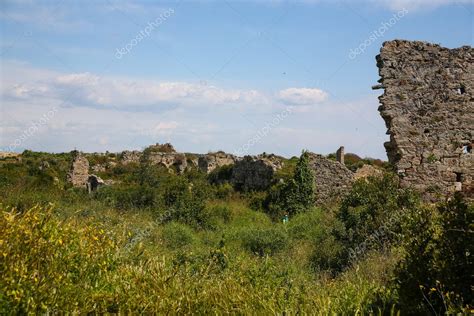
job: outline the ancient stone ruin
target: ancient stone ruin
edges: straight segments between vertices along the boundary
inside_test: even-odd
[[[89,167],[90,167],[88,159],[80,152],[74,150],[71,154],[73,159],[71,165],[70,169],[67,175],[67,182],[71,183],[75,187],[79,187],[86,188],[88,191],[90,193],[97,190],[100,186],[106,183],[98,176],[89,174]]]
[[[372,177],[379,177],[383,176],[383,172],[382,170],[371,165],[366,164],[361,167],[362,168],[357,169],[355,173],[354,174],[354,180],[362,179]]]
[[[143,152],[139,151],[126,151],[122,152],[120,156],[120,160],[122,164],[127,165],[131,163],[137,163],[144,162],[148,163],[152,165],[157,165],[162,166],[170,170],[174,168],[178,174],[182,174],[188,167],[187,158],[184,153],[177,153],[172,145],[168,143],[161,145],[157,143],[156,145],[149,146]]]
[[[211,153],[200,156],[198,160],[198,166],[200,170],[206,173],[210,173],[217,168],[227,165],[232,165],[238,160],[237,157],[231,154],[228,154],[222,151],[218,151],[220,152]]]
[[[86,185],[89,193],[96,191],[100,186],[105,185],[105,182],[99,177],[95,175],[90,175],[88,178],[87,184]]]
[[[380,54],[376,58],[380,76],[379,85],[373,87],[384,89],[384,94],[379,97],[381,104],[379,110],[387,126],[390,139],[385,145],[389,161],[396,166],[402,185],[413,187],[426,193],[429,199],[456,191],[461,191],[469,198],[473,198],[474,156],[472,152],[474,125],[474,49],[468,46],[455,49],[450,49],[424,42],[395,40],[384,43]]]
[[[72,151],[72,163],[70,169],[67,175],[67,182],[71,183],[75,187],[86,187],[88,182],[89,174],[89,162],[83,154],[77,151]]]
[[[341,146],[336,152],[336,160],[342,164],[344,165],[344,154],[345,156],[344,150],[344,146]]]
[[[250,191],[256,191],[268,189],[271,185],[281,180],[276,177],[276,172],[284,167],[285,158],[272,154],[264,153],[260,155],[240,157],[220,151],[206,154],[178,153],[170,144],[161,145],[157,144],[149,147],[142,151],[125,151],[120,154],[118,160],[108,161],[95,165],[90,168],[93,172],[104,172],[118,164],[126,165],[133,163],[139,164],[144,163],[152,165],[161,165],[170,171],[179,174],[191,169],[199,170],[207,174],[225,166],[231,166],[228,180],[237,190]],[[317,203],[325,203],[334,198],[341,198],[350,188],[354,179],[354,173],[344,165],[344,147],[340,147],[337,153],[337,161],[329,159],[321,155],[310,153],[310,165],[315,173]],[[89,162],[82,153],[73,152],[73,160],[68,177],[68,181],[77,187],[87,188],[89,192],[95,191],[102,185],[114,184],[109,180],[103,181],[100,177],[89,173]]]
[[[309,153],[309,159],[311,168],[314,170],[316,189],[316,199],[317,203],[324,203],[334,199],[343,197],[350,189],[352,185],[354,176],[353,172],[348,169],[345,165],[338,161],[331,160],[319,154]]]
[[[263,190],[268,188],[272,183],[274,177],[274,173],[283,166],[283,159],[275,155],[268,155],[265,154],[257,156],[246,156],[242,159],[236,161],[233,168],[231,182],[235,188],[245,191],[258,190]]]

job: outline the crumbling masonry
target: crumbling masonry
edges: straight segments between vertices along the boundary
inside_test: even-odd
[[[376,58],[380,76],[379,84],[374,89],[381,88],[385,90],[383,95],[379,97],[381,104],[379,110],[387,126],[390,139],[385,145],[389,161],[396,166],[403,185],[413,187],[422,191],[431,199],[460,190],[469,198],[473,199],[474,156],[472,152],[474,128],[474,49],[468,46],[455,49],[450,49],[423,42],[394,40],[384,43],[380,54]]]

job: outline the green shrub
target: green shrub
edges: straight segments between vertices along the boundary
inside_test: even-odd
[[[290,215],[309,210],[314,205],[315,199],[315,188],[314,173],[309,164],[309,153],[304,150],[297,164],[292,179],[285,183],[281,183],[271,188],[266,204],[268,210],[272,217],[276,218],[281,216],[285,213],[289,213]]]
[[[148,186],[129,184],[131,185],[114,186],[101,188],[96,195],[97,198],[121,210],[136,209],[151,209],[157,207],[159,204],[159,198],[156,190]]]
[[[210,207],[207,211],[207,213],[209,217],[214,219],[223,224],[227,224],[233,219],[233,215],[232,211],[228,206],[220,205],[215,205],[217,206]]]
[[[220,184],[222,184],[230,181],[232,176],[233,170],[233,165],[225,165],[215,169],[208,175],[208,179],[210,183],[215,185]]]
[[[176,222],[172,222],[167,224],[163,227],[162,236],[166,245],[171,249],[181,248],[186,246],[191,245],[196,241],[193,230],[189,226]]]
[[[193,226],[202,228],[206,227],[208,218],[205,209],[205,202],[210,194],[210,190],[208,186],[204,185],[202,181],[194,183],[188,181],[186,178],[178,176],[168,178],[168,181],[162,183],[160,189],[164,206],[169,213],[169,220],[176,220]]]
[[[408,189],[401,189],[399,186],[399,178],[391,174],[386,174],[382,177],[370,177],[367,179],[361,179],[355,182],[350,192],[342,201],[338,215],[345,227],[346,232],[342,239],[348,247],[354,247],[362,244],[366,241],[368,237],[378,232],[383,228],[382,236],[376,236],[390,240],[399,230],[399,222],[404,212],[417,206],[419,202],[417,195]]]
[[[222,184],[215,186],[214,190],[214,194],[216,198],[221,199],[230,199],[235,191],[231,184],[227,183],[223,183],[225,184]]]
[[[473,306],[474,300],[472,289],[472,278],[474,261],[472,257],[474,250],[474,205],[469,205],[464,202],[460,194],[456,194],[454,198],[447,202],[441,204],[435,209],[427,207],[412,211],[405,219],[403,230],[403,243],[405,255],[397,270],[397,276],[401,302],[406,311],[412,313],[434,313],[439,314],[468,312],[467,305]],[[464,311],[463,306],[467,306]]]
[[[263,191],[257,191],[253,192],[247,192],[245,196],[248,201],[249,207],[253,210],[257,211],[261,211],[265,210],[266,206],[266,202],[268,198],[268,193]]]
[[[282,250],[286,247],[288,242],[288,238],[287,234],[278,227],[266,228],[259,228],[254,227],[244,230],[241,236],[242,242],[243,247],[252,253],[259,255],[259,256],[272,255],[277,252]]]
[[[78,229],[68,224],[61,223],[53,217],[52,210],[35,207],[21,214],[17,214],[14,209],[8,210],[2,209],[0,224],[0,286],[0,314],[24,314],[28,313],[53,314],[80,309],[84,311],[93,311],[95,304],[95,298],[101,293],[105,280],[104,275],[113,269],[114,265],[115,244],[105,233],[101,227],[90,227]]]
[[[334,274],[341,269],[344,264],[343,249],[343,244],[335,237],[342,233],[344,229],[342,223],[336,218],[332,212],[320,209],[313,209],[307,212],[298,214],[291,219],[288,224],[288,232],[293,243],[298,243],[303,240],[307,240],[313,245],[309,260],[311,268],[316,272],[323,271],[327,271]]]

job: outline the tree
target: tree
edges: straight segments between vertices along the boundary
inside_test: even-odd
[[[310,209],[314,204],[315,180],[313,171],[309,164],[309,154],[307,151],[303,151],[296,166],[293,178],[283,187],[282,194],[283,204],[284,210],[291,214],[295,214]]]
[[[456,314],[467,313],[468,306],[472,306],[474,299],[472,292],[473,272],[474,234],[473,230],[474,216],[474,205],[463,200],[462,196],[457,192],[455,196],[435,209],[428,207],[418,209],[410,213],[404,226],[404,245],[405,254],[397,269],[396,274],[398,280],[400,300],[404,309],[408,313],[415,313]]]

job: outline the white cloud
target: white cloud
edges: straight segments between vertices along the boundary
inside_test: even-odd
[[[316,104],[321,103],[327,100],[328,94],[324,91],[320,89],[314,88],[289,88],[280,91],[278,93],[280,100],[287,104],[292,105],[312,105]]]
[[[39,69],[17,62],[3,62],[2,86],[0,92],[3,98],[41,99],[50,98],[60,100],[69,106],[84,106],[121,108],[130,110],[149,109],[159,111],[179,107],[210,107],[235,105],[242,106],[269,106],[270,98],[263,93],[256,90],[228,89],[210,85],[203,85],[197,83],[134,79],[110,76],[100,76],[90,73],[62,73]]]
[[[68,151],[75,148],[86,151],[121,151],[127,149],[138,149],[157,142],[172,142],[178,150],[203,153],[208,151],[222,150],[234,152],[284,108],[281,97],[287,101],[291,100],[303,105],[292,107],[292,113],[272,133],[251,149],[250,155],[265,151],[289,156],[298,154],[303,147],[319,153],[332,152],[341,144],[358,153],[384,158],[385,152],[382,144],[386,137],[384,124],[377,112],[378,101],[376,95],[357,103],[345,104],[328,99],[325,92],[315,88],[294,88],[285,89],[274,95],[251,89],[229,89],[186,82],[157,81],[97,75],[92,73],[63,73],[32,67],[20,62],[5,61],[2,65],[2,75],[0,79],[0,147],[7,150],[31,126],[52,109],[58,109],[51,118],[14,150],[20,151],[25,148],[44,151]],[[166,105],[171,103],[177,106],[166,109]],[[338,135],[333,139],[327,135]],[[383,135],[379,140],[377,134]]]
[[[372,6],[374,5],[384,7],[389,9],[393,11],[398,11],[404,9],[411,11],[416,11],[429,10],[444,6],[451,5],[457,5],[472,4],[472,0],[301,0],[301,2],[306,4],[329,3],[347,3],[351,5],[368,5]],[[273,2],[283,2],[280,0],[276,0]]]
[[[418,11],[437,8],[443,6],[457,4],[472,4],[472,0],[371,0],[371,2],[381,5],[385,6],[394,11],[398,11],[404,9],[411,11]]]

